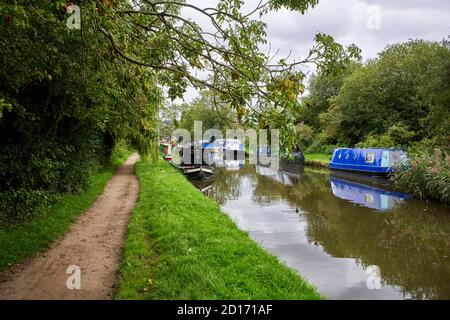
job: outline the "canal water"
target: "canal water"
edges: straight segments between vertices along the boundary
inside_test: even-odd
[[[329,299],[450,299],[450,208],[436,203],[414,200],[403,194],[392,192],[389,183],[385,180],[352,175],[337,175],[324,170],[305,168],[296,165],[284,166],[275,172],[268,167],[231,162],[225,167],[217,167],[214,180],[194,183],[202,192],[217,201],[241,229],[245,231],[264,248],[291,267],[295,269]]]

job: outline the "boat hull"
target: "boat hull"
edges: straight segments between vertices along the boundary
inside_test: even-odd
[[[378,175],[388,175],[393,172],[392,168],[388,167],[376,167],[372,166],[350,165],[330,162],[329,167],[329,169],[334,170],[353,172],[369,174]]]
[[[184,175],[188,178],[190,179],[197,180],[203,180],[212,178],[214,175],[214,170],[212,167],[203,165],[177,165],[171,162],[172,165],[176,168]]]
[[[209,167],[199,166],[201,167],[191,168],[180,168],[181,172],[187,177],[190,179],[197,180],[203,180],[212,178],[214,176],[214,172],[213,168]]]

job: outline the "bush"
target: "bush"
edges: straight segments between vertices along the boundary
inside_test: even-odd
[[[329,138],[326,133],[322,132],[316,134],[311,144],[306,148],[305,152],[306,154],[317,153],[331,154],[333,151],[337,146],[331,142]]]
[[[428,199],[440,201],[447,204],[450,204],[450,155],[436,148],[434,154],[426,153],[410,156],[408,168],[395,174],[396,185],[403,191],[413,195],[421,199]]]
[[[355,147],[360,148],[385,148],[402,147],[387,133],[386,133],[379,135],[373,133],[369,133],[364,139],[364,140],[356,144]]]
[[[393,139],[387,134],[380,135],[376,135],[372,133],[369,133],[365,138],[365,139],[357,144],[356,145],[357,148],[388,148],[395,147],[396,145]]]
[[[295,133],[299,140],[299,143],[303,151],[304,150],[306,149],[313,143],[314,139],[314,131],[310,126],[304,124],[298,125],[295,130]]]
[[[0,187],[0,224],[22,222],[38,214],[36,209],[41,205],[47,205],[52,203],[63,193],[76,193],[87,188],[89,175],[98,169],[102,158],[102,145],[99,133],[95,134],[91,133],[80,134],[70,139],[63,140],[43,136],[36,132],[34,136],[28,138],[21,144],[1,144],[0,165],[0,179],[2,183]]]
[[[22,222],[32,217],[34,212],[34,208],[38,207],[41,204],[48,204],[53,202],[58,199],[59,194],[55,194],[46,190],[33,190],[23,188],[19,189],[2,191],[0,193],[0,225],[5,224],[10,224],[16,222]]]
[[[390,127],[385,133],[381,134],[369,133],[363,141],[359,142],[356,146],[360,148],[387,148],[398,147],[400,148],[408,146],[416,135],[416,133],[412,131],[408,130],[406,126],[401,123],[397,123]]]

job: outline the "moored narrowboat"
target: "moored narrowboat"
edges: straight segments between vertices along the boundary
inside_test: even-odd
[[[168,143],[161,143],[160,146],[160,153],[163,158],[167,161],[171,161],[172,159],[172,151],[173,147],[172,144]]]
[[[214,175],[214,170],[212,167],[205,165],[177,165],[171,162],[171,164],[187,177],[187,178],[195,180],[202,180],[212,178]]]
[[[190,179],[194,179],[201,180],[211,178],[214,176],[214,168],[209,165],[203,158],[204,150],[205,150],[202,145],[193,143],[195,144],[182,145],[178,145],[173,154],[173,159],[170,163],[182,173]],[[188,155],[184,156],[184,152],[188,152]]]
[[[296,146],[295,149],[290,152],[284,152],[278,153],[274,152],[272,158],[272,150],[271,146],[262,144],[257,146],[257,150],[258,158],[264,162],[271,161],[278,158],[278,156],[281,156],[280,163],[286,164],[290,164],[303,165],[304,163],[304,156],[300,146]]]
[[[398,149],[376,149],[378,148],[366,149],[338,148],[333,151],[332,158],[328,168],[335,170],[342,170],[349,171],[372,174],[378,174],[385,175],[394,172],[399,167],[405,163],[407,156],[405,151]]]

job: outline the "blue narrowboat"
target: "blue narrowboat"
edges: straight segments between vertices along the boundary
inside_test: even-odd
[[[342,148],[338,148],[333,151],[332,158],[329,167],[330,169],[352,171],[373,174],[388,174],[393,172],[406,161],[407,156],[405,151],[398,149],[364,149]]]

